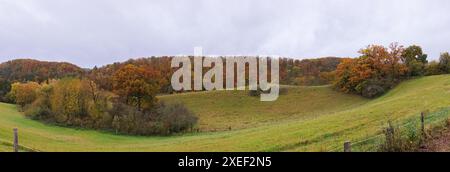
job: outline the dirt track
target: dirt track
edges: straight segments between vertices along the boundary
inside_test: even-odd
[[[439,136],[431,138],[427,143],[425,148],[421,149],[421,151],[426,152],[450,152],[450,130],[448,129],[444,131],[442,131],[442,132]]]

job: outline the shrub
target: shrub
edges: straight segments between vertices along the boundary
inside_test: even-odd
[[[373,98],[378,97],[382,95],[389,89],[393,86],[393,83],[389,81],[391,80],[381,79],[369,79],[359,84],[355,87],[355,91],[364,97],[369,98]]]
[[[429,63],[425,66],[425,75],[429,76],[432,75],[437,75],[442,74],[442,71],[440,69],[439,63],[435,61],[433,61]]]
[[[111,124],[111,128],[117,133],[131,134],[140,135],[166,135],[185,131],[192,128],[197,122],[198,118],[182,104],[178,103],[173,104],[159,103],[156,106],[156,110],[152,111],[139,111],[136,107],[130,106],[120,102],[115,102],[112,109],[109,110],[109,113],[112,118]]]
[[[50,107],[49,104],[48,99],[46,99],[42,97],[40,97],[31,104],[26,106],[25,107],[24,115],[32,119],[48,119],[52,113],[49,107]]]
[[[24,115],[32,119],[49,119],[52,114],[50,107],[51,106],[50,101],[50,95],[53,87],[51,85],[47,84],[43,84],[37,92],[37,97],[35,101],[33,101],[33,103],[26,105],[25,108]]]
[[[143,127],[136,124],[142,124],[146,122],[148,120],[141,117],[143,117],[142,112],[138,111],[137,108],[130,106],[120,102],[115,102],[114,104],[113,102],[113,107],[108,111],[110,116],[112,117],[112,119],[110,127],[117,133],[133,134],[140,135],[145,135],[151,133],[149,132],[137,132],[136,128]]]
[[[420,145],[420,141],[422,138],[421,131],[420,131],[416,122],[412,122],[411,124],[406,126],[406,130],[402,131],[399,127],[395,126],[390,122],[389,121],[387,129],[386,127],[383,132],[385,136],[385,141],[380,145],[379,150],[379,151],[386,152],[411,152],[416,151],[419,149]]]
[[[170,104],[160,103],[157,113],[159,114],[159,118],[158,121],[161,122],[162,126],[163,126],[164,132],[169,134],[172,133],[184,131],[188,129],[191,129],[197,122],[198,118],[182,104],[180,103]]]
[[[372,98],[380,96],[385,93],[385,89],[382,87],[378,85],[372,84],[374,85],[369,85],[365,86],[363,90],[362,91],[362,96],[368,98]]]

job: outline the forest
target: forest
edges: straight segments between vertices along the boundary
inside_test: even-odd
[[[133,59],[104,66],[90,69],[83,69],[75,65],[64,62],[49,62],[26,59],[13,60],[0,64],[0,101],[17,104],[18,108],[29,118],[59,125],[104,130],[120,134],[143,135],[168,135],[183,132],[195,131],[198,117],[181,103],[166,103],[158,99],[157,95],[176,94],[172,89],[170,83],[171,76],[176,69],[170,67],[171,59],[176,57],[165,56]],[[332,85],[338,91],[370,98],[379,97],[402,81],[415,77],[450,73],[450,56],[448,52],[442,53],[438,61],[430,61],[420,46],[414,45],[405,47],[393,42],[387,47],[380,45],[371,45],[359,50],[360,56],[355,58],[343,58],[331,57],[301,60],[289,58],[280,58],[280,85],[303,85],[307,86]]]

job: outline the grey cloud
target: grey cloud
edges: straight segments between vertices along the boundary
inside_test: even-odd
[[[26,57],[57,61],[69,61],[85,67],[89,67],[125,60],[129,58],[158,55],[192,54],[194,46],[202,46],[206,54],[224,55],[235,54],[253,55],[262,54],[272,54],[300,58],[306,58],[326,56],[356,56],[359,49],[369,44],[388,44],[395,41],[405,45],[420,44],[432,59],[437,59],[440,52],[450,51],[447,41],[450,37],[450,1],[442,0],[308,0],[301,1],[295,0],[195,0],[188,1],[162,0],[145,1],[141,0],[128,1],[112,0],[0,0],[0,61]]]

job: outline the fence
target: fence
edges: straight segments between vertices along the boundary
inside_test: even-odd
[[[421,133],[425,133],[425,127],[427,126],[431,127],[444,124],[450,116],[450,106],[445,108],[441,108],[434,112],[423,112],[419,115],[405,120],[406,122],[398,126],[398,128],[403,129],[416,126],[420,124]],[[366,149],[366,151],[369,150],[373,151],[381,143],[385,137],[383,130],[380,129],[374,136],[371,136],[361,140],[352,141],[348,141],[344,142],[344,149],[341,147],[336,147],[330,151],[337,152],[342,151],[346,152],[350,152],[353,150],[362,151]]]
[[[418,116],[413,117],[406,120],[407,121],[398,127],[400,128],[406,128],[415,125],[419,124],[423,134],[425,129],[425,125],[432,126],[430,127],[441,124],[449,119],[450,115],[450,107],[445,107],[447,108],[442,108],[437,111],[431,113],[427,112],[423,112]],[[361,140],[352,141],[348,141],[344,142],[344,150],[341,146],[330,150],[333,152],[338,152],[343,150],[345,152],[350,152],[353,150],[361,151],[363,146],[371,145],[372,147],[377,145],[377,143],[381,143],[385,137],[382,130],[381,130],[374,135]],[[32,152],[39,152],[39,150],[24,146],[19,144],[18,129],[14,127],[13,132],[13,143],[8,142],[0,140],[0,144],[13,147],[13,152],[17,152],[21,150]]]
[[[8,146],[12,147],[12,151],[15,152],[23,151],[30,152],[39,152],[39,150],[32,148],[24,146],[19,144],[19,132],[17,128],[14,128],[13,131],[13,141],[12,143],[7,141],[1,140],[0,139],[0,144],[4,145],[10,147]]]

